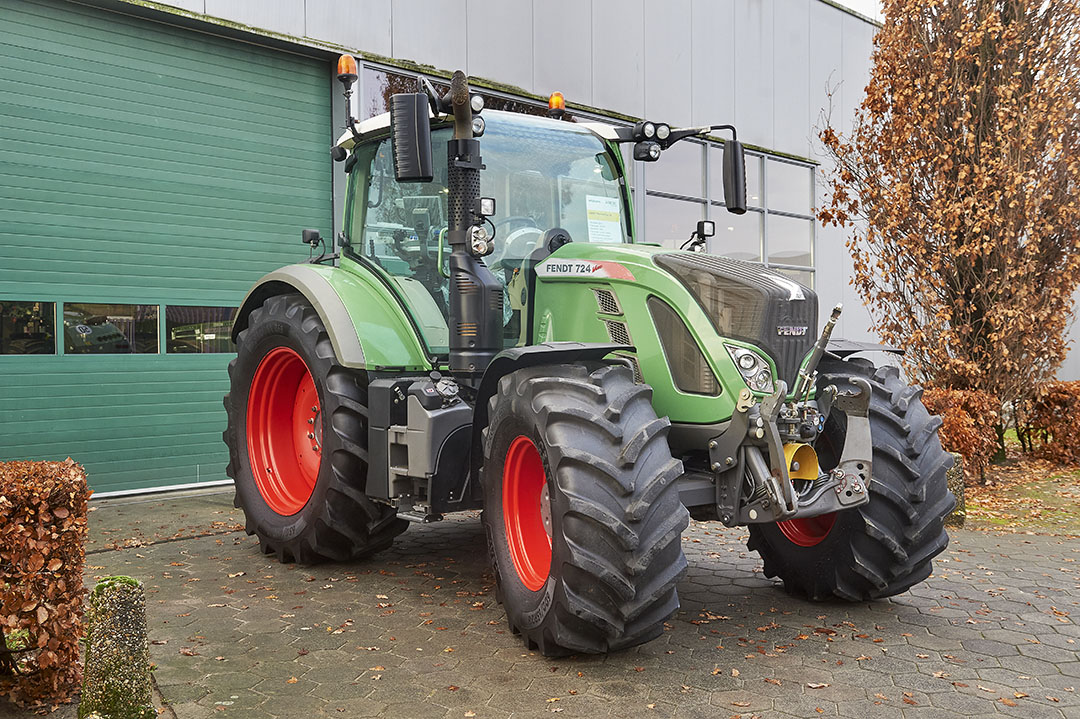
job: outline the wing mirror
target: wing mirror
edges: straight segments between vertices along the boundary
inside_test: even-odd
[[[742,143],[734,139],[724,141],[723,152],[723,179],[725,202],[728,212],[740,215],[747,211],[746,196],[746,182],[744,152]]]
[[[395,176],[398,182],[430,182],[433,177],[431,134],[429,118],[429,99],[427,93],[400,93],[391,95],[391,137]]]

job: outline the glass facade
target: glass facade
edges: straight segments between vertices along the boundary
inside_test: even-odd
[[[748,211],[742,216],[728,213],[724,207],[722,145],[685,140],[667,149],[656,163],[636,163],[638,172],[643,173],[645,194],[643,241],[678,248],[684,243],[701,218],[716,222],[716,235],[708,241],[710,253],[765,264],[812,288],[814,284],[814,249],[815,231],[813,217],[814,167],[808,163],[747,151],[745,157]]]

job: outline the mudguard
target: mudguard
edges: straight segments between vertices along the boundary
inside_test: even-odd
[[[232,330],[233,341],[247,326],[250,313],[271,296],[297,292],[303,295],[317,311],[324,322],[336,355],[341,364],[349,368],[373,370],[429,371],[433,365],[405,310],[387,287],[374,277],[369,277],[342,268],[307,264],[285,266],[266,275],[248,292],[237,314]]]

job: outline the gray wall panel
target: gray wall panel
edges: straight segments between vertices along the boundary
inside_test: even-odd
[[[809,16],[809,35],[814,38],[813,49],[809,56],[809,69],[808,86],[809,98],[808,115],[805,119],[806,127],[816,136],[818,129],[824,126],[824,120],[830,113],[835,121],[839,121],[842,109],[843,79],[843,34],[837,10],[820,2],[811,2]],[[820,146],[816,142],[811,145],[812,156],[816,156]],[[830,90],[833,94],[831,101],[829,97]]]
[[[306,0],[306,36],[325,40],[348,47],[362,48],[366,51],[386,56],[392,56],[392,9],[391,0]]]
[[[808,84],[811,36],[808,32],[811,0],[782,0],[775,4],[773,23],[774,60],[772,90],[773,98],[773,143],[801,155],[808,155],[810,150],[810,129],[806,123],[810,99],[810,88]]]
[[[855,112],[865,94],[864,90],[869,78],[874,28],[861,20],[844,14],[841,19],[843,36],[842,60],[844,93],[840,107],[842,112],[841,117],[844,133],[850,132]]]
[[[592,36],[592,3],[579,0],[541,0],[533,3],[532,48],[533,56],[533,91],[546,96],[555,91],[563,92],[568,101],[593,105],[592,72],[588,71],[592,64],[593,51]]]
[[[227,19],[280,33],[301,36],[306,36],[304,9],[304,0],[205,0],[205,14]]]
[[[592,69],[593,105],[637,116],[644,116],[644,11],[643,0],[593,0],[592,29]]]
[[[735,124],[740,128],[740,139],[769,148],[775,147],[773,140],[773,30],[773,4],[758,0],[735,0],[734,11],[736,72],[735,79]]]
[[[645,5],[645,82],[645,116],[650,119],[666,122],[676,126],[687,126],[691,125],[692,41],[691,0],[646,0]]]
[[[205,13],[205,4],[204,0],[172,0],[174,1],[168,3],[168,4],[193,12],[202,14]]]
[[[467,37],[466,0],[393,0],[393,56],[431,65],[446,70],[467,69],[466,51],[468,40],[483,41],[482,37]],[[462,38],[455,42],[452,38]]]
[[[1073,381],[1080,380],[1080,324],[1077,320],[1077,310],[1080,306],[1080,288],[1074,293],[1073,316],[1073,321],[1069,330],[1066,335],[1071,344],[1069,352],[1057,374],[1058,379],[1066,381]]]
[[[468,46],[468,71],[470,75],[492,79],[528,90],[533,88],[533,35],[531,28],[533,13],[533,0],[518,0],[512,3],[501,0],[467,0],[470,40]]]
[[[734,75],[736,66],[735,62],[733,6],[727,3],[717,3],[710,0],[693,0],[691,9],[692,21],[692,92],[691,101],[693,125],[733,123],[735,118]]]

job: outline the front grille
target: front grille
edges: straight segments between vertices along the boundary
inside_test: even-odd
[[[751,263],[699,253],[666,253],[654,256],[655,264],[677,277],[691,293],[709,318],[718,334],[752,343],[770,355],[776,364],[780,375],[791,387],[797,374],[799,363],[815,341],[817,318],[817,297],[813,292],[787,277]],[[804,334],[793,334],[800,331],[804,327]]]

